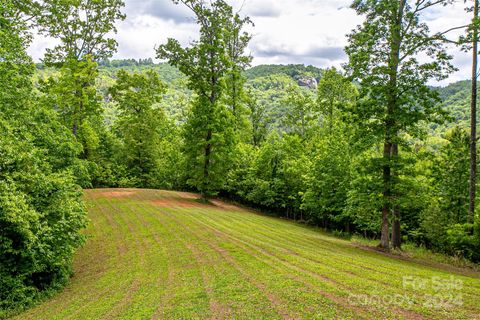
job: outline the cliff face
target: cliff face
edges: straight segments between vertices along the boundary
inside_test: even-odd
[[[316,89],[318,85],[318,84],[317,80],[313,77],[305,76],[301,76],[297,81],[298,85],[303,87],[307,87],[311,89]]]

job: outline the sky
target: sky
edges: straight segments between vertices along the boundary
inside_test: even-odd
[[[226,0],[242,14],[250,16],[255,25],[248,30],[253,36],[249,46],[253,59],[252,65],[267,64],[301,64],[312,65],[323,68],[332,66],[339,67],[347,61],[343,49],[347,42],[346,37],[357,25],[362,23],[363,17],[357,15],[349,6],[353,0]],[[185,45],[195,39],[198,31],[191,12],[181,4],[176,5],[170,0],[125,0],[126,5],[124,11],[127,16],[125,21],[117,23],[118,33],[113,36],[119,44],[117,53],[113,57],[118,59],[135,58],[155,58],[155,47],[166,42],[168,38],[175,38]],[[458,0],[457,4],[429,12],[424,18],[433,31],[442,31],[454,26],[468,24],[469,14],[463,11],[463,0]],[[454,57],[454,63],[460,70],[445,81],[431,84],[445,84],[470,78],[470,55],[452,47],[448,50]],[[56,41],[36,35],[29,52],[37,61],[42,58],[46,47],[52,47]]]

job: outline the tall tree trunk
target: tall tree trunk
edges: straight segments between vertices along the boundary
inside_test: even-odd
[[[201,192],[202,199],[204,200],[208,200],[208,182],[209,174],[210,158],[212,145],[211,144],[212,134],[213,134],[211,129],[209,129],[207,133],[206,139],[206,143],[204,157],[204,161],[203,180],[204,180]]]
[[[387,111],[385,125],[385,134],[384,153],[383,158],[384,162],[383,166],[383,180],[384,184],[383,197],[384,204],[382,210],[381,247],[388,250],[390,248],[389,239],[389,221],[390,211],[393,207],[392,202],[392,183],[391,170],[392,148],[396,141],[398,135],[395,120],[395,115],[398,101],[397,97],[398,75],[398,70],[400,62],[400,51],[402,39],[402,23],[406,4],[406,0],[400,0],[398,6],[398,10],[395,14],[395,18],[391,26],[391,36],[389,66],[390,71],[387,94]]]
[[[472,81],[471,104],[471,135],[470,158],[470,174],[469,207],[468,222],[473,224],[475,215],[476,182],[477,170],[477,76],[478,54],[478,32],[475,24],[473,31],[472,56]],[[474,0],[474,24],[478,16],[478,0]]]
[[[213,133],[212,129],[208,129],[206,138],[205,139],[204,159],[203,178],[201,196],[203,200],[208,201],[209,191],[210,159],[212,151],[212,139]],[[218,79],[215,70],[215,52],[212,50],[209,55],[210,57],[210,72],[211,70],[210,87],[211,91],[209,97],[211,112],[209,116],[209,123],[214,115],[215,106],[217,99],[217,83]],[[210,45],[214,45],[213,41],[214,40],[210,39]]]
[[[384,185],[383,190],[383,199],[384,201],[382,211],[381,234],[381,240],[380,247],[388,250],[390,246],[390,226],[389,222],[390,208],[390,190],[391,170],[389,162],[390,162],[391,150],[391,143],[386,141],[384,145],[384,154],[383,158],[384,162],[383,171],[383,181]]]
[[[78,125],[77,120],[74,120],[72,131],[73,135],[76,137],[77,137],[78,131]]]
[[[393,248],[400,249],[401,247],[401,214],[399,205],[395,203],[393,209],[393,215],[392,238],[392,244]],[[398,160],[398,144],[394,143],[392,146],[392,158],[396,164]],[[398,172],[394,167],[393,174],[394,179],[398,177]],[[398,196],[397,192],[394,192],[396,196],[395,201]]]

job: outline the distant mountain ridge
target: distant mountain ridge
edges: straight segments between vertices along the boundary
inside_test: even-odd
[[[259,65],[247,69],[244,74],[248,80],[280,74],[286,75],[297,81],[302,77],[309,76],[314,78],[319,81],[322,73],[322,69],[311,65],[307,66],[300,64],[293,64],[283,65],[279,64],[277,65]],[[168,63],[156,63],[151,59],[123,59],[119,60],[107,60],[99,62],[100,70],[111,70],[124,69],[133,71],[151,68],[156,69],[160,72],[160,76],[164,78],[163,80],[169,83],[182,77],[184,77],[177,68],[167,64]],[[42,70],[46,67],[41,63],[37,63],[37,69]]]
[[[316,88],[316,83],[322,78],[322,69],[311,65],[307,66],[300,64],[291,64],[287,65],[260,65],[247,69],[244,73],[247,80],[247,85],[256,86],[262,91],[270,91],[262,103],[271,104],[266,109],[272,109],[272,116],[275,118],[283,116],[284,112],[281,102],[285,94],[284,87],[289,83],[294,83],[312,90]],[[189,95],[189,91],[185,87],[185,77],[177,68],[165,63],[154,63],[152,59],[126,59],[122,60],[110,60],[100,62],[100,73],[98,81],[99,92],[106,93],[107,88],[114,84],[118,70],[123,69],[132,72],[142,72],[152,68],[159,73],[161,79],[169,85],[169,90],[164,105],[170,114],[178,114],[181,107],[175,104],[180,97],[186,99]],[[465,80],[453,83],[443,87],[434,87],[441,97],[443,106],[451,115],[453,121],[441,126],[434,126],[438,134],[448,128],[458,125],[468,129],[470,113],[469,107],[470,103],[470,81]],[[42,64],[37,64],[38,76],[41,77],[53,75],[55,71],[44,67]],[[266,82],[272,82],[271,85],[266,86]],[[280,119],[272,119],[274,123]],[[292,81],[287,81],[289,77]]]

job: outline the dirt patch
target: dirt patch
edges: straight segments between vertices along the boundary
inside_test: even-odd
[[[138,192],[132,191],[103,191],[105,192],[100,192],[98,195],[102,197],[109,198],[119,198],[131,196],[136,194]]]

